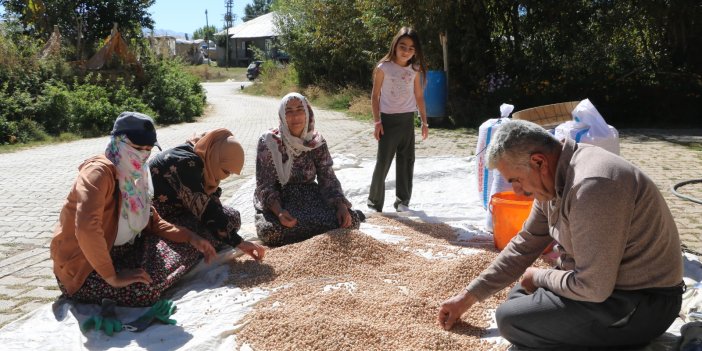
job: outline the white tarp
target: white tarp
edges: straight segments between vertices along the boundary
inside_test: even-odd
[[[0,329],[0,344],[3,350],[113,350],[221,350],[250,349],[248,345],[238,345],[235,336],[242,319],[255,304],[268,296],[268,291],[257,289],[244,291],[234,286],[224,284],[229,272],[228,265],[214,264],[207,266],[202,263],[173,289],[170,296],[178,307],[177,312],[171,317],[177,320],[176,326],[157,324],[140,333],[122,332],[110,337],[93,330],[83,334],[78,325],[91,315],[98,313],[99,307],[95,305],[78,304],[65,301],[45,305]],[[453,226],[459,234],[459,241],[476,236],[490,235],[483,231],[485,212],[480,204],[475,186],[473,158],[417,158],[415,166],[414,187],[410,213],[401,214],[432,222],[441,222]],[[368,213],[365,203],[375,160],[359,160],[352,156],[335,155],[334,159],[337,176],[354,207]],[[254,233],[252,199],[255,180],[249,179],[227,203],[242,211],[242,232]],[[643,350],[649,351],[671,350],[682,322],[679,318],[669,330],[669,334]],[[404,237],[384,233],[383,228],[363,223],[361,230],[377,239],[392,243],[401,243]],[[702,277],[702,267],[695,257],[686,254],[686,275],[699,282]],[[392,203],[394,199],[394,167],[392,167],[386,182],[386,204],[383,211],[393,214]],[[118,308],[116,312],[120,321],[129,321],[144,313],[146,308]],[[230,251],[220,254],[219,263],[231,260],[237,253]],[[484,337],[501,345],[506,342],[495,334]],[[442,259],[435,254],[426,252],[420,254],[425,257]],[[471,248],[466,248],[466,254],[470,254]]]

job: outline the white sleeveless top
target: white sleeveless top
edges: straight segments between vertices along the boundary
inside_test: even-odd
[[[381,62],[377,67],[385,73],[381,89],[380,102],[380,112],[389,114],[413,112],[417,111],[416,101],[414,94],[414,82],[417,76],[417,72],[410,65],[403,67],[391,61]]]

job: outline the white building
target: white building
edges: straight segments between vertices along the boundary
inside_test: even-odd
[[[245,66],[253,60],[253,53],[251,49],[255,47],[263,51],[267,58],[274,59],[286,60],[287,56],[275,47],[278,35],[278,31],[275,22],[276,12],[270,12],[226,30],[216,33],[216,35],[223,35],[227,34],[229,38],[229,65],[240,66]],[[226,58],[225,56],[226,46],[220,45],[217,49],[217,60],[220,66],[226,64]]]

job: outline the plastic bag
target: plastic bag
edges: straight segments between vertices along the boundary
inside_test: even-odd
[[[595,145],[618,155],[620,151],[619,144],[619,135],[617,130],[613,127],[607,124],[604,119],[588,98],[580,102],[572,112],[573,120],[565,122],[556,127],[555,134],[556,138],[561,139],[570,138],[579,143],[585,143]]]
[[[487,148],[490,143],[493,134],[498,130],[501,125],[509,116],[514,109],[514,106],[509,104],[502,104],[500,107],[500,118],[491,118],[482,123],[479,129],[478,141],[476,147],[476,173],[478,192],[481,203],[486,210],[491,196],[491,195],[498,191],[493,191],[493,186],[495,170],[488,169],[485,154]]]
[[[511,190],[511,186],[499,173],[496,169],[490,170],[487,166],[487,162],[485,153],[494,133],[498,130],[501,125],[509,116],[514,109],[514,106],[509,104],[502,104],[500,107],[500,117],[489,119],[482,123],[479,129],[478,142],[476,148],[476,176],[479,196],[481,203],[486,210],[492,195],[501,191]],[[492,216],[488,210],[486,220],[486,226],[488,231],[492,231]]]

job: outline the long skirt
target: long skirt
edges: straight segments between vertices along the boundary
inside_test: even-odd
[[[277,215],[267,210],[263,211],[257,210],[255,217],[255,223],[258,236],[267,246],[279,246],[299,242],[340,227],[336,215],[336,208],[327,204],[321,194],[317,183],[307,183],[305,184],[288,184],[281,190],[281,206],[297,219],[297,225],[291,228],[281,225]],[[353,229],[358,229],[365,216],[361,211],[349,210],[351,216]]]
[[[113,247],[110,253],[115,270],[142,268],[152,277],[152,284],[135,283],[125,287],[119,288],[112,287],[95,270],[91,273],[78,291],[72,295],[69,294],[59,280],[59,287],[65,296],[79,302],[100,304],[103,298],[109,298],[117,302],[121,306],[151,306],[160,299],[164,291],[174,284],[197,264],[203,255],[188,243],[176,243],[155,235],[140,234],[133,243]]]

